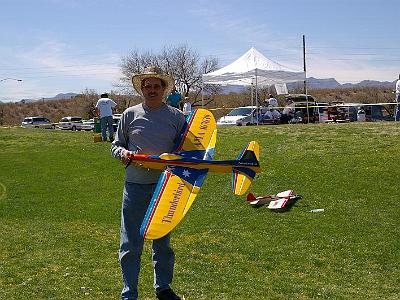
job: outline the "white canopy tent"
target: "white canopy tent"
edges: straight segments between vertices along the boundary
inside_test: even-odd
[[[203,84],[237,85],[248,86],[246,85],[256,84],[262,86],[292,82],[303,81],[305,78],[305,72],[301,71],[296,71],[288,68],[267,58],[253,47],[239,58],[230,64],[220,69],[210,73],[202,75]]]
[[[305,72],[293,70],[271,60],[266,57],[253,47],[232,63],[220,69],[210,73],[202,75],[203,84],[235,85],[248,86],[255,86],[256,92],[259,87],[268,86],[276,84],[280,85],[291,82],[296,82],[305,80]]]
[[[275,85],[280,85],[292,82],[305,81],[305,72],[293,70],[286,67],[267,58],[253,47],[232,63],[220,69],[210,73],[202,75],[203,84],[233,85],[248,86],[255,87],[255,101],[257,107],[258,105],[258,87]],[[251,105],[254,106],[253,95],[253,91],[252,93],[252,101]]]

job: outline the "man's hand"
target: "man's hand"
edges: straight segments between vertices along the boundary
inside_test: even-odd
[[[125,149],[123,151],[122,149],[121,156],[121,160],[122,164],[125,164],[123,165],[128,166],[131,161],[130,157],[128,156],[132,154],[132,152]]]

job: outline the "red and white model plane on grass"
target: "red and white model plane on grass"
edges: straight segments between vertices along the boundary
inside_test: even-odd
[[[250,205],[254,208],[258,208],[268,204],[268,208],[274,211],[279,212],[290,210],[295,203],[303,197],[297,194],[292,190],[287,190],[274,195],[270,195],[259,197],[255,197],[251,192],[247,196],[247,200]]]

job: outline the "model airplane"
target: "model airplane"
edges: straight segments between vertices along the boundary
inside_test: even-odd
[[[288,190],[279,193],[275,195],[269,195],[261,197],[255,197],[251,192],[247,196],[247,200],[250,205],[254,208],[258,208],[267,204],[269,209],[276,211],[286,211],[290,209],[296,202],[302,198],[302,196],[295,194],[293,190]]]
[[[257,142],[253,141],[248,144],[239,155],[236,160],[224,160],[218,161],[212,160],[215,150],[216,136],[217,132],[215,119],[210,111],[203,109],[197,109],[190,114],[187,119],[187,124],[180,137],[173,152],[159,155],[131,154],[130,158],[133,163],[141,167],[164,170],[160,177],[155,191],[141,226],[141,235],[147,239],[158,239],[169,233],[184,217],[193,203],[201,187],[208,172],[219,172],[223,173],[232,172],[232,187],[234,194],[241,195],[246,192],[256,174],[261,172],[259,161],[259,146]]]

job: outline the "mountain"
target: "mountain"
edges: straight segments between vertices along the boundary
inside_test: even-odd
[[[45,101],[50,100],[55,100],[70,99],[78,95],[79,94],[73,93],[60,93],[55,96],[51,98],[44,98]]]
[[[312,77],[307,77],[307,87],[313,89],[327,89],[346,88],[369,87],[390,88],[394,88],[395,84],[395,81],[391,82],[386,81],[380,82],[382,81],[364,80],[356,84],[351,83],[347,83],[341,84],[334,78],[319,79]],[[237,93],[245,91],[246,87],[240,86],[222,86],[222,94],[227,94],[232,92]],[[304,85],[303,82],[297,82],[293,83],[287,83],[288,90],[303,89]]]
[[[341,87],[347,88],[350,87],[379,87],[390,88],[394,88],[395,84],[395,81],[391,82],[386,81],[384,82],[369,80],[364,80],[356,84],[346,83],[341,85]]]
[[[60,93],[56,95],[56,96],[48,98],[32,99],[23,99],[18,102],[23,103],[30,103],[40,101],[48,101],[57,100],[70,99],[74,97],[79,94],[73,93]]]

